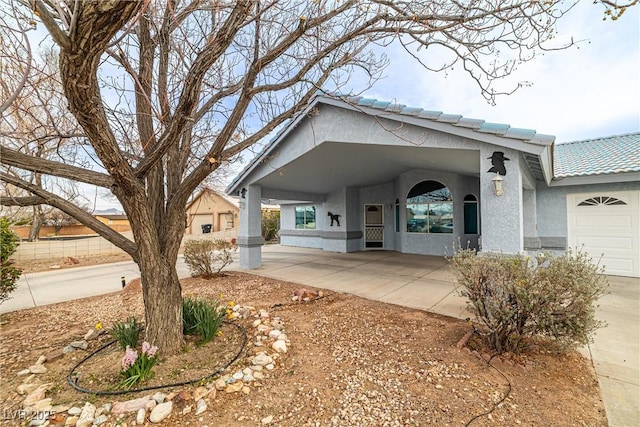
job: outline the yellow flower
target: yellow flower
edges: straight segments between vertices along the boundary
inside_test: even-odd
[[[221,293],[219,296],[219,299],[223,299],[224,298],[224,294]]]
[[[218,330],[216,334],[218,336],[222,336],[223,332],[219,330]]]
[[[101,322],[97,322],[99,323],[96,323],[95,328],[97,330],[99,330],[103,328],[103,326]]]
[[[236,304],[232,301],[229,301],[228,305],[231,307],[234,307],[235,305]]]

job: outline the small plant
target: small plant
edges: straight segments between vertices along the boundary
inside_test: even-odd
[[[152,370],[157,361],[157,354],[158,347],[152,345],[145,341],[142,345],[141,354],[131,347],[127,346],[125,350],[125,355],[121,361],[122,369],[120,375],[122,379],[118,387],[129,390],[136,384],[151,379],[155,375]]]
[[[499,353],[510,351],[517,353],[523,349],[528,339],[539,336],[552,339],[563,350],[590,342],[593,333],[604,324],[595,319],[595,303],[606,291],[608,284],[602,269],[592,263],[585,253],[569,254],[554,258],[543,256],[534,259],[521,255],[484,254],[478,257],[472,249],[456,251],[451,261],[455,267],[457,280],[462,287],[461,295],[468,298],[467,307],[485,327],[489,344]]]
[[[109,331],[110,335],[117,340],[120,346],[123,350],[136,347],[141,329],[141,326],[135,317],[129,317],[125,322],[115,322]]]
[[[9,258],[15,251],[19,244],[19,238],[10,228],[11,222],[4,217],[0,219],[0,261],[1,265],[0,294],[0,304],[10,298],[9,294],[15,290],[17,286],[17,282],[22,272],[22,270],[13,266],[14,262]]]
[[[215,240],[189,240],[185,242],[184,255],[185,262],[189,268],[192,276],[201,276],[205,278],[209,278],[220,275],[222,269],[233,262],[232,256],[237,250],[237,246],[223,239],[217,239]]]
[[[280,227],[280,211],[271,211],[263,210],[261,218],[261,230],[262,236],[266,242],[276,241]]]
[[[195,344],[202,345],[210,342],[216,336],[225,316],[225,311],[220,309],[219,302],[211,303],[203,299],[195,299],[187,297],[183,299],[183,333],[187,335],[200,335],[200,340]]]

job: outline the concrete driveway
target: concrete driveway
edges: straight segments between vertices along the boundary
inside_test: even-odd
[[[386,251],[372,251],[343,254],[326,252],[319,250],[268,245],[263,248],[263,266],[251,273],[310,286],[347,293],[375,300],[414,308],[459,318],[466,318],[470,315],[465,309],[465,300],[457,295],[453,273],[446,260],[440,257],[405,254]],[[599,330],[592,345],[582,350],[584,355],[591,358],[600,386],[602,397],[610,426],[640,426],[640,279],[610,276],[610,294],[602,298],[597,313],[599,319],[607,321],[608,327]],[[12,294],[13,298],[0,305],[0,313],[121,290],[120,276],[126,276],[127,281],[140,275],[135,263],[129,262],[29,274],[21,277],[18,290]],[[180,258],[177,267],[180,277],[188,277],[188,269]]]

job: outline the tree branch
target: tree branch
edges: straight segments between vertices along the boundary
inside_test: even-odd
[[[31,171],[69,179],[94,185],[105,188],[109,188],[113,185],[114,181],[109,175],[50,160],[46,159],[24,154],[18,151],[8,148],[4,146],[0,146],[0,163],[9,166]]]
[[[55,207],[73,217],[86,226],[90,228],[112,243],[126,252],[136,261],[137,257],[136,244],[98,220],[90,214],[72,203],[63,198],[11,175],[4,173],[0,173],[0,178],[7,183],[14,185],[27,191],[35,196],[26,199],[32,200],[39,199],[40,204],[46,204]],[[18,206],[19,199],[7,198],[6,205],[11,206],[13,202]],[[4,197],[3,204],[5,203]]]

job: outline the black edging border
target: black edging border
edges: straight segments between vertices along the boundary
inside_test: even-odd
[[[72,379],[75,371],[85,362],[103,350],[117,342],[117,340],[110,341],[92,352],[75,365],[69,372],[67,379],[68,384],[78,391],[84,393],[100,396],[105,395],[119,395],[131,393],[183,386],[203,381],[212,378],[221,373],[236,361],[240,357],[246,346],[248,339],[247,330],[242,326],[233,322],[223,321],[225,324],[234,326],[243,335],[243,342],[235,356],[227,363],[214,372],[199,378],[176,383],[153,386],[134,389],[109,391],[105,390],[91,390],[80,386]]]

